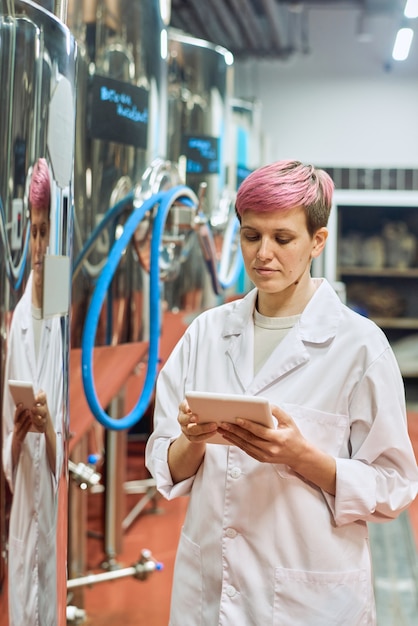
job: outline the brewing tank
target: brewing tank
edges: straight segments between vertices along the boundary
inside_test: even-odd
[[[168,28],[168,98],[167,155],[170,161],[177,163],[187,185],[197,194],[201,195],[201,210],[206,215],[214,235],[215,244],[219,253],[222,246],[222,236],[227,226],[233,208],[235,169],[233,162],[234,154],[231,144],[231,101],[233,85],[233,56],[228,50],[211,42],[193,37],[176,29]],[[181,276],[172,284],[166,286],[166,297],[169,307],[174,309],[199,310],[216,302],[199,243],[196,236],[189,255],[183,267]]]
[[[226,49],[210,42],[187,35],[171,27],[168,32],[168,118],[167,151],[168,158],[174,162],[183,161],[187,185],[197,193],[202,182],[206,183],[205,211],[214,218],[217,213],[222,192],[228,185],[231,174],[232,154],[229,143],[230,121],[231,116],[230,101],[232,94],[233,68],[233,55]]]
[[[124,200],[140,182],[148,167],[159,157],[164,156],[166,139],[166,83],[164,79],[166,67],[166,33],[158,0],[69,0],[67,22],[78,43],[79,50],[77,92],[75,183],[75,223],[74,242],[76,259],[85,246],[94,230],[113,207]],[[113,282],[111,295],[112,305],[103,315],[104,321],[98,330],[97,343],[116,343],[143,338],[142,320],[144,315],[144,293],[146,278],[134,253],[128,251],[122,258]],[[115,224],[111,224],[96,240],[74,281],[72,303],[72,346],[79,346],[86,312],[95,282],[106,262],[112,242],[117,235]],[[120,229],[133,208],[131,200],[117,220]]]

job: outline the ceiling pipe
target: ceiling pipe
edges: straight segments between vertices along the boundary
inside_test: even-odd
[[[301,24],[301,37],[302,53],[306,55],[310,54],[311,50],[310,48],[309,33],[308,13],[306,9],[304,9],[300,16]]]
[[[205,39],[215,44],[219,44],[227,47],[228,39],[228,34],[224,27],[224,26],[228,21],[224,15],[223,19],[218,19],[217,15],[213,12],[212,7],[208,4],[203,5],[199,3],[199,6],[191,5],[189,11],[193,12],[195,18],[199,23]]]
[[[257,51],[265,42],[261,28],[254,15],[252,8],[247,0],[229,0],[235,12],[235,19],[240,22],[241,26],[252,51]]]
[[[188,34],[198,38],[205,39],[205,40],[209,39],[206,27],[201,18],[200,14],[194,8],[188,9],[183,7],[178,10],[178,13],[181,19],[187,26],[184,30]]]
[[[284,39],[282,26],[283,22],[279,17],[279,7],[275,1],[276,0],[261,0],[265,13],[266,13],[267,23],[269,25],[272,38],[272,42],[276,51],[280,52],[285,47],[283,44]]]
[[[191,29],[188,20],[189,15],[187,11],[183,9],[176,10],[175,18],[176,24],[173,26],[172,21],[172,14],[170,20],[170,25],[176,28],[183,31],[188,34],[191,34]]]
[[[227,35],[232,41],[232,45],[228,41],[225,47],[239,49],[242,45],[242,40],[239,29],[237,28],[235,16],[227,6],[224,0],[212,0],[211,3],[218,21],[222,26]]]

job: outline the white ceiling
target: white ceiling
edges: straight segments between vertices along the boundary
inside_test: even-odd
[[[224,46],[234,53],[236,63],[250,64],[260,61],[276,65],[281,70],[297,77],[304,75],[368,76],[375,77],[390,73],[403,77],[418,77],[418,19],[407,21],[415,33],[409,57],[405,62],[395,62],[390,58],[396,33],[403,21],[404,0],[367,0],[363,2],[330,0],[312,0],[284,3],[273,0],[198,0],[172,0],[171,25],[181,28],[190,34]],[[246,14],[245,20],[238,19],[237,7],[243,9],[252,10],[251,16],[258,38],[249,44],[243,31],[244,21],[249,24],[250,14]],[[272,3],[277,7],[276,29],[280,36],[275,42],[281,41],[279,49],[273,43],[272,24],[263,8]],[[233,23],[233,29],[219,26],[218,20],[222,23],[222,16],[225,23],[229,18]],[[360,21],[363,16],[364,20],[364,42],[360,36]],[[218,11],[221,3],[223,14]]]
[[[312,54],[304,60],[299,54],[296,60],[300,70],[315,71],[345,75],[378,76],[388,72],[401,76],[418,76],[418,20],[409,20],[415,32],[410,54],[407,60],[402,62],[394,62],[391,55],[396,33],[401,24],[401,16],[394,14],[381,14],[371,15],[366,22],[368,37],[363,42],[358,33],[358,28],[361,12],[354,7],[340,8],[324,8],[310,9],[310,46]]]

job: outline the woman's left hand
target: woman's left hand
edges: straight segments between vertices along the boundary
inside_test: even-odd
[[[277,406],[271,405],[272,414],[276,419],[278,424],[277,429],[268,428],[247,419],[237,418],[236,423],[222,423],[218,428],[218,432],[222,434],[227,441],[236,445],[253,458],[264,463],[286,464],[292,467],[297,464],[305,448],[306,441],[293,420],[289,415]]]
[[[40,391],[35,397],[35,403],[31,410],[32,419],[32,423],[37,432],[41,433],[45,433],[47,428],[49,411],[48,410],[47,399],[45,391]]]
[[[272,405],[271,410],[278,423],[277,429],[268,428],[245,419],[238,418],[235,424],[228,424],[224,423],[217,429],[228,441],[234,444],[259,462],[286,465],[306,480],[332,495],[336,494],[336,461],[334,457],[317,448],[304,438],[292,418],[278,407]]]

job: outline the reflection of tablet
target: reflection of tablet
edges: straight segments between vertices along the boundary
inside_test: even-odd
[[[188,391],[185,395],[190,407],[193,413],[198,414],[200,422],[234,422],[237,417],[245,418],[261,424],[270,428],[274,428],[274,424],[271,412],[269,401],[265,398],[258,396],[252,396],[212,393],[208,392]],[[207,441],[210,443],[216,443],[229,444],[220,434],[215,434],[212,438]]]
[[[21,403],[23,404],[24,408],[31,409],[35,403],[35,396],[33,386],[31,382],[22,381],[16,380],[9,380],[8,383],[10,391],[16,406]],[[29,428],[29,432],[39,432],[34,425]]]
[[[22,381],[14,380],[9,380],[8,382],[11,394],[15,402],[16,406],[21,403],[23,404],[24,408],[31,409],[35,403],[35,396],[33,386],[31,382]]]

